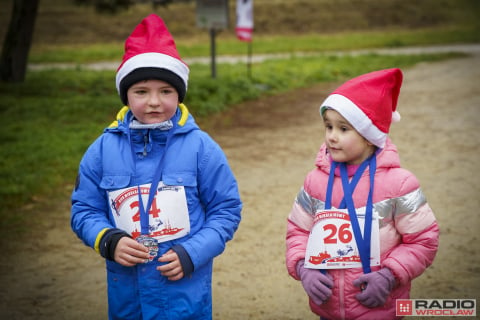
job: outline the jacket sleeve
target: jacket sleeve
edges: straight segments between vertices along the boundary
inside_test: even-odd
[[[316,211],[315,200],[310,197],[303,187],[297,195],[297,196],[290,212],[287,222],[286,245],[286,265],[288,273],[295,279],[299,280],[296,270],[296,266],[298,261],[305,258],[305,253],[308,241],[309,234],[313,224],[313,219]]]
[[[242,206],[236,180],[224,154],[220,147],[212,140],[202,152],[199,159],[198,170],[198,183],[199,197],[205,213],[205,222],[200,230],[182,244],[189,255],[195,268],[204,265],[223,252],[227,241],[231,240],[240,223]]]
[[[108,202],[105,194],[99,187],[101,179],[101,169],[100,171],[101,162],[96,151],[99,143],[94,143],[87,151],[81,161],[75,187],[71,197],[72,202],[70,223],[72,229],[84,243],[99,252],[99,245],[102,235],[109,229],[113,227],[108,219]]]
[[[308,240],[309,232],[299,227],[292,222],[289,218],[287,222],[286,249],[286,264],[288,273],[295,279],[298,280],[300,279],[296,271],[296,266],[299,261],[305,258],[306,245]]]
[[[410,234],[404,234],[402,237],[402,243],[393,250],[387,259],[383,262],[383,266],[390,268],[398,281],[402,284],[406,284],[423,273],[432,263],[436,254],[438,247],[439,226],[437,222],[433,222],[429,227],[422,231]]]
[[[403,196],[397,197],[395,207],[394,221],[396,230],[401,235],[401,241],[399,245],[395,246],[382,262],[382,266],[388,267],[394,274],[397,280],[402,284],[406,284],[423,273],[432,263],[438,249],[439,227],[432,210],[428,204],[419,186],[418,180],[412,175],[411,175],[403,181],[400,192]]]

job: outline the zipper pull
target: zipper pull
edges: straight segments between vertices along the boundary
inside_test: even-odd
[[[146,134],[144,136],[144,145],[143,156],[146,157],[147,153],[147,147],[149,140],[149,131],[147,130]]]

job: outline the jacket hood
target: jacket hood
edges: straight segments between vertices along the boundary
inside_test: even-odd
[[[183,104],[179,104],[176,111],[177,121],[177,127],[174,134],[183,134],[193,130],[198,130],[199,128],[195,121],[193,117],[189,112],[187,107]],[[129,129],[129,125],[132,119],[133,114],[132,113],[128,106],[125,106],[117,113],[116,118],[107,128],[105,128],[104,132],[121,132],[126,134]]]
[[[397,148],[389,138],[387,138],[384,148],[380,150],[377,154],[377,170],[395,168],[400,168],[400,160]],[[325,143],[323,143],[318,153],[315,161],[315,165],[321,170],[329,174],[332,160]],[[348,165],[348,173],[351,177],[356,171],[359,165]],[[338,167],[334,175],[338,176],[340,175]]]

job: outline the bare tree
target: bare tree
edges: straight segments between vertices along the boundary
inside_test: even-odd
[[[32,40],[33,32],[39,4],[39,0],[14,0],[13,3],[11,19],[4,43],[0,59],[0,80],[10,82],[20,82],[24,81],[29,52]]]

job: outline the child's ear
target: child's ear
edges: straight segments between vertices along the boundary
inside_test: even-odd
[[[375,151],[377,147],[371,142],[369,140],[365,139],[366,142],[368,146],[370,146],[374,147]]]

